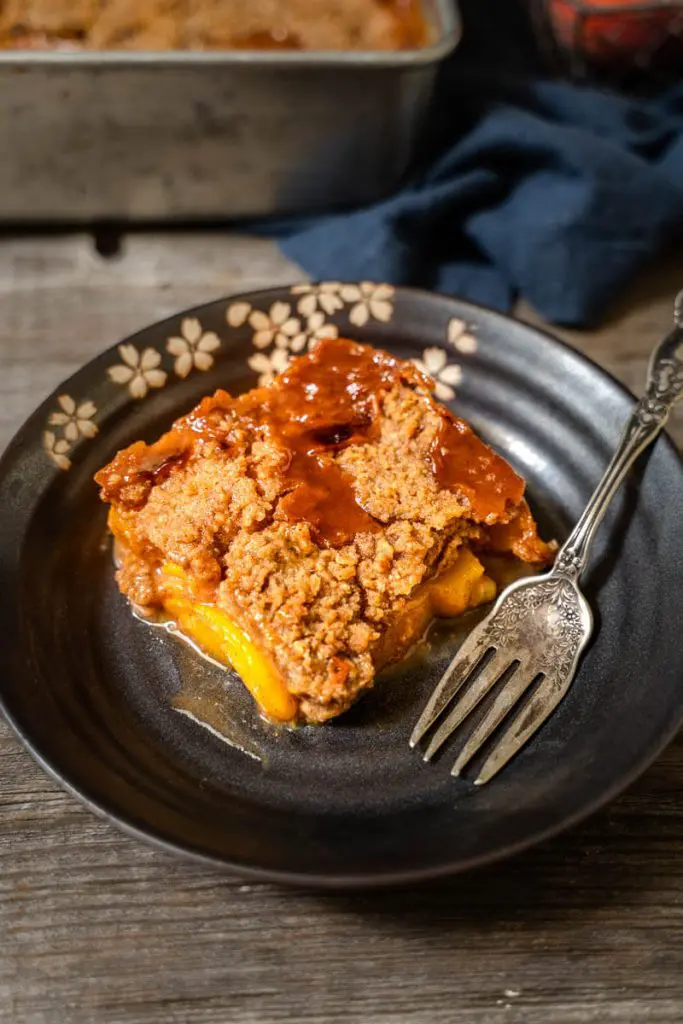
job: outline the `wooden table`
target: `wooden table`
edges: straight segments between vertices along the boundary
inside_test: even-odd
[[[4,1024],[277,1024],[361,1024],[620,1024],[683,1021],[683,741],[675,742],[625,796],[575,830],[499,867],[432,888],[379,894],[320,895],[240,882],[217,870],[179,860],[142,846],[92,816],[48,779],[0,723],[0,1021]],[[301,275],[269,242],[213,233],[128,236],[118,258],[103,260],[87,236],[8,239],[0,242],[0,449],[38,401],[85,360],[131,331],[180,308],[242,289],[292,281]],[[636,389],[640,384],[649,347],[670,323],[671,297],[683,281],[683,259],[678,257],[644,277],[602,329],[588,334],[561,332]],[[683,442],[683,417],[671,429]]]

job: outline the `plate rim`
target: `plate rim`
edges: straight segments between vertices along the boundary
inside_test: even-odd
[[[589,818],[622,793],[653,764],[683,726],[683,695],[678,713],[648,752],[610,787],[567,817],[546,827],[533,830],[523,838],[500,847],[488,853],[424,868],[413,868],[383,873],[325,874],[258,867],[204,852],[187,843],[166,838],[156,833],[153,827],[140,828],[106,806],[106,801],[98,802],[48,758],[44,757],[9,709],[0,682],[0,710],[12,733],[46,774],[71,796],[99,818],[115,826],[128,836],[164,852],[188,858],[249,880],[282,884],[304,889],[340,891],[382,889],[433,882],[501,862],[566,831]],[[212,307],[237,301],[279,295],[300,283],[315,287],[324,282],[302,280],[280,285],[232,293],[186,308],[147,324],[97,353],[62,381],[35,407],[13,435],[0,456],[0,480],[4,476],[8,463],[35,422],[42,422],[44,412],[54,405],[55,398],[88,368],[116,352],[118,345],[134,342],[149,331]],[[502,327],[511,324],[568,353],[634,403],[637,398],[621,381],[587,355],[545,329],[479,303],[432,290],[396,285],[395,293],[415,301],[455,303],[462,310],[471,309],[500,321]],[[682,472],[683,456],[667,430],[663,430],[656,443],[665,446]],[[359,283],[341,280],[340,285]]]

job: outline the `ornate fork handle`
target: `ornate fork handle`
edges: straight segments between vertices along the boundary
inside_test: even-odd
[[[559,551],[552,574],[577,580],[585,569],[595,534],[609,505],[633,463],[642,451],[651,444],[663,428],[674,404],[683,396],[683,291],[676,299],[674,318],[675,328],[654,350],[649,364],[646,392],[636,406],[627,424],[618,447],[603,476],[571,534]]]

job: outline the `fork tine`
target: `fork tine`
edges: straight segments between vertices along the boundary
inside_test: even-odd
[[[478,752],[492,734],[510,713],[516,704],[538,676],[538,672],[531,673],[517,671],[506,680],[486,714],[473,731],[456,760],[451,774],[457,777],[470,761]]]
[[[527,706],[517,716],[495,746],[485,761],[475,781],[475,785],[485,784],[499,772],[521,749],[552,714],[562,699],[566,691],[566,687],[559,686],[557,679],[549,676],[543,680]]]
[[[515,663],[511,661],[509,654],[504,651],[497,651],[493,658],[484,666],[476,676],[470,686],[439,728],[434,736],[427,749],[424,756],[425,761],[430,760],[438,750],[479,703],[502,676]]]
[[[410,747],[414,747],[437,720],[470,675],[477,667],[491,646],[479,625],[464,642],[452,660],[432,694],[414,728],[409,741]]]

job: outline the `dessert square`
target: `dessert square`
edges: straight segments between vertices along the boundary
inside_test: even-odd
[[[433,382],[410,363],[371,347],[343,339],[328,339],[297,359],[271,384],[234,397],[221,390],[208,397],[151,446],[137,441],[96,474],[118,549],[120,589],[144,615],[171,620],[206,653],[237,671],[267,718],[281,722],[324,722],[344,712],[373,682],[382,667],[405,656],[437,616],[454,616],[495,597],[496,585],[481,561],[494,554],[541,566],[552,558],[553,548],[541,540],[524,497],[525,483],[503,458],[480,440],[469,425],[432,397]]]

